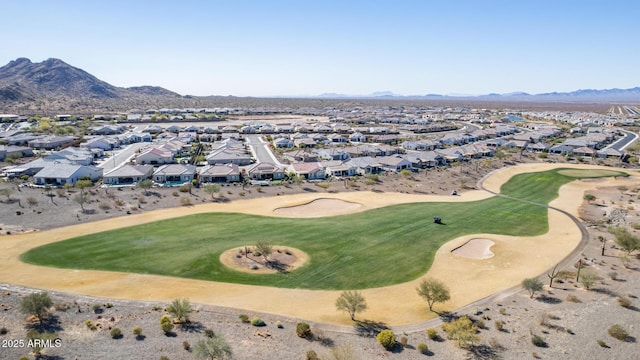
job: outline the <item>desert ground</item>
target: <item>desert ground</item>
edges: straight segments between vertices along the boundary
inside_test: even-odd
[[[85,223],[80,219],[76,225],[8,236],[0,240],[2,267],[0,271],[0,282],[26,287],[51,290],[63,298],[65,293],[82,294],[78,299],[85,302],[106,298],[135,313],[131,307],[149,307],[152,303],[164,304],[178,297],[188,297],[203,310],[197,314],[219,319],[249,337],[252,330],[238,324],[233,315],[242,311],[293,323],[296,318],[311,321],[322,337],[334,338],[334,343],[351,344],[358,356],[369,358],[387,355],[370,338],[365,346],[363,338],[356,335],[348,317],[335,311],[334,303],[340,292],[282,289],[214,283],[156,276],[44,268],[25,264],[17,260],[18,255],[32,247],[77,235],[194,213],[214,211],[246,211],[250,213],[273,216],[305,216],[304,206],[316,216],[332,215],[401,203],[421,201],[468,201],[493,196],[482,190],[467,190],[458,196],[359,191],[335,193],[307,193],[202,204],[174,209],[164,209]],[[549,211],[549,233],[537,237],[517,238],[492,234],[475,234],[455,239],[446,244],[438,251],[433,266],[426,275],[435,277],[450,285],[453,300],[437,306],[438,310],[454,310],[474,302],[474,310],[487,307],[484,313],[489,314],[498,307],[508,309],[509,313],[502,314],[513,327],[512,331],[490,334],[507,347],[501,356],[515,358],[521,355],[505,334],[518,333],[517,341],[527,342],[529,334],[522,326],[534,321],[521,313],[535,310],[569,307],[574,303],[529,300],[518,288],[523,278],[542,275],[580,245],[581,235],[578,227],[565,215],[556,211]],[[423,301],[414,293],[418,279],[409,283],[362,291],[370,308],[359,317],[389,325],[398,333],[405,332],[411,345],[425,338],[423,330],[438,323]],[[550,205],[580,217],[602,215],[591,207],[603,204],[586,204],[581,197],[586,191],[596,193],[599,200],[606,203],[608,194],[610,204],[605,204],[610,215],[627,196],[630,204],[639,183],[637,173],[633,172],[630,178],[578,180],[562,187],[559,196]],[[549,169],[559,165],[534,163],[498,169],[483,181],[483,187],[494,191],[514,174]],[[473,259],[487,250],[486,246],[478,246],[476,255],[461,256],[451,251],[477,238],[494,242],[490,249],[494,256],[483,259]],[[563,290],[547,289],[550,296],[556,291],[580,292],[580,296],[595,303],[610,302],[611,296],[569,287]],[[592,240],[574,257],[594,259],[594,244]],[[637,276],[629,276],[629,280],[612,283],[623,293],[631,290],[626,285],[637,284]],[[413,358],[419,354],[406,348],[397,354],[398,358]],[[452,346],[434,342],[429,344],[435,354]],[[264,341],[273,341],[277,333],[274,328],[269,336],[256,335]],[[330,351],[320,342],[308,343],[310,349],[319,346],[319,351]],[[623,204],[634,219],[624,220],[631,225],[638,212],[629,209],[632,205]],[[555,346],[537,351],[536,355],[558,351]],[[242,345],[238,358],[251,358]],[[278,348],[298,339],[288,339],[271,347]],[[16,295],[6,295],[2,301],[15,302]],[[282,354],[281,358],[302,358],[304,351],[295,356]],[[565,167],[585,168],[586,165],[561,164]],[[569,347],[561,351],[580,351],[581,347]],[[629,192],[625,195],[612,190],[623,188]],[[151,311],[145,311],[141,318],[154,316]],[[465,352],[454,352],[451,357],[465,356]],[[625,349],[633,345],[625,342],[618,347]],[[237,345],[238,340],[233,332],[230,340]],[[633,275],[634,270],[616,268]],[[605,233],[600,225],[594,232]],[[331,206],[317,198],[329,199]],[[589,345],[600,347],[591,338]],[[499,297],[491,295],[506,289]],[[8,286],[8,293],[18,290]],[[218,330],[227,334],[225,326]],[[595,252],[601,244],[595,242]]]

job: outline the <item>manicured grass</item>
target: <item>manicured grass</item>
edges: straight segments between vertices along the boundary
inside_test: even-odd
[[[415,279],[426,272],[431,265],[436,251],[444,243],[458,236],[473,233],[494,233],[525,236],[541,234],[547,231],[547,209],[513,200],[495,197],[486,200],[463,203],[417,203],[392,206],[355,214],[332,217],[308,219],[290,219],[227,213],[210,213],[183,217],[79,237],[35,248],[22,255],[22,261],[46,266],[155,274],[227,282],[294,288],[325,289],[358,289],[390,285]],[[254,244],[259,241],[267,241],[277,245],[298,248],[310,255],[310,260],[305,266],[286,274],[256,275],[231,270],[220,263],[219,255],[229,248]],[[539,202],[548,202],[551,192],[537,193],[541,188],[557,187],[574,179],[554,172],[521,174],[503,187],[507,194]],[[434,215],[441,216],[445,225],[433,224]],[[523,186],[530,183],[539,184],[535,186]],[[543,180],[548,185],[539,185]]]

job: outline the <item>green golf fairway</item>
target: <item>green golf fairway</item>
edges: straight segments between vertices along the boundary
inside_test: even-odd
[[[414,203],[390,206],[349,215],[308,219],[280,218],[229,213],[211,213],[187,216],[88,235],[41,246],[22,254],[21,260],[33,264],[64,268],[101,270],[162,275],[234,283],[293,288],[320,289],[362,289],[402,283],[416,278],[427,272],[431,265],[436,251],[447,241],[466,234],[489,233],[524,236],[544,234],[548,229],[546,208],[501,197],[494,197],[485,200],[462,203]],[[309,263],[289,273],[267,274],[251,274],[230,269],[220,263],[219,258],[222,252],[233,247],[255,244],[259,241],[266,241],[278,246],[298,248],[310,256]],[[564,175],[557,170],[517,175],[502,187],[501,191],[506,195],[546,204],[558,195],[558,187],[579,177],[591,177],[589,172]],[[444,225],[433,224],[434,215],[441,216]],[[625,176],[625,173],[597,174],[597,176]]]

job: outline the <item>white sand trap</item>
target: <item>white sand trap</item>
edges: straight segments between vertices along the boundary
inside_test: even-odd
[[[281,215],[296,217],[315,217],[333,215],[356,210],[362,206],[360,203],[350,202],[338,199],[320,198],[302,204],[282,207],[274,209],[274,213]]]
[[[494,253],[490,249],[495,243],[489,239],[479,238],[473,238],[468,241],[464,244],[452,250],[451,252],[456,255],[468,258],[475,259],[487,259],[493,257]]]

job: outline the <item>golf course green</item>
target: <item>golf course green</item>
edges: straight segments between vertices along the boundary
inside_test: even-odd
[[[493,197],[488,199],[463,203],[414,203],[390,206],[353,214],[312,219],[267,217],[232,213],[211,213],[186,216],[78,237],[34,248],[21,255],[21,260],[32,264],[62,268],[99,270],[161,275],[224,282],[291,288],[322,289],[360,289],[385,286],[409,281],[426,273],[432,264],[436,251],[447,241],[466,234],[489,233],[522,236],[534,236],[547,232],[547,208],[503,197]],[[227,268],[219,260],[221,253],[230,248],[254,244],[264,240],[280,247],[290,246],[306,252],[311,258],[305,265],[288,273],[266,274],[251,274]],[[627,175],[621,172],[599,173],[573,171],[567,174],[557,170],[516,175],[501,187],[501,193],[512,197],[545,204],[557,197],[559,187],[578,178]],[[432,223],[435,215],[442,217],[442,225]]]

